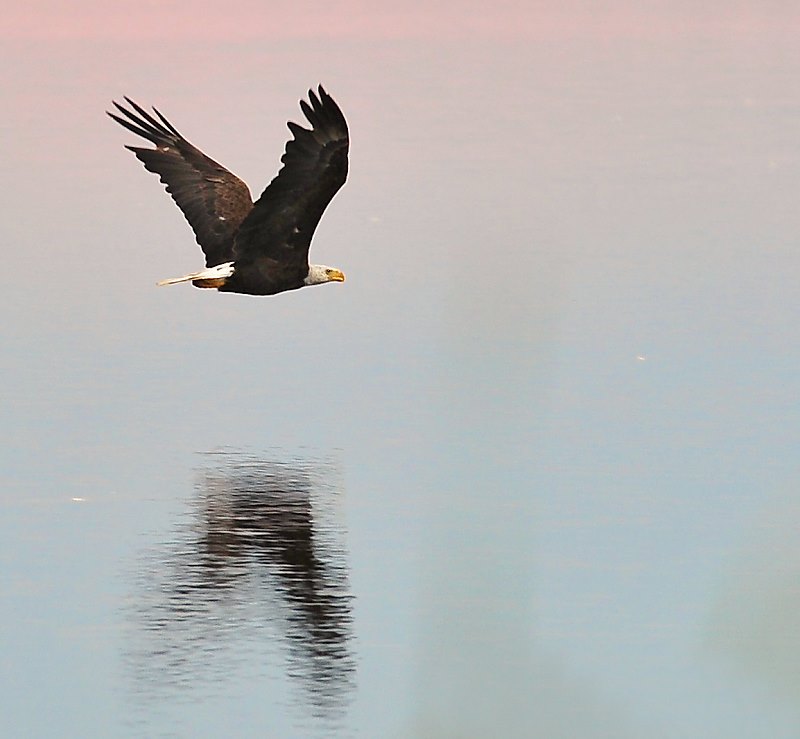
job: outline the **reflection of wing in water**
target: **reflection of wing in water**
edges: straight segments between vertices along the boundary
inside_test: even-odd
[[[335,470],[329,465],[304,461],[276,462],[217,453],[209,458],[222,465],[203,470],[189,525],[180,527],[172,543],[146,566],[148,582],[135,606],[134,623],[144,627],[139,645],[130,654],[139,675],[149,683],[156,674],[158,692],[171,683],[174,687],[233,679],[233,675],[289,674],[300,684],[314,713],[324,716],[339,712],[353,690],[354,662],[350,649],[352,618],[346,556],[332,507],[336,497]],[[282,644],[287,666],[263,665],[275,660],[275,644]]]
[[[272,577],[275,595],[283,598],[288,608],[285,635],[297,661],[293,666],[315,682],[335,680],[347,659],[351,618],[345,562],[329,556],[322,548],[323,532],[315,530],[311,497],[315,486],[315,471],[295,465],[268,464],[254,461],[240,464],[222,474],[208,472],[201,500],[203,519],[201,538],[209,574],[217,569],[225,577],[230,563],[235,565],[233,571],[263,567]]]

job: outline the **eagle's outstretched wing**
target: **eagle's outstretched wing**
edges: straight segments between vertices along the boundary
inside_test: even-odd
[[[197,242],[206,256],[206,265],[210,267],[232,260],[233,240],[241,224],[253,207],[251,195],[245,183],[191,144],[153,107],[156,118],[126,96],[126,101],[135,113],[114,102],[114,105],[124,118],[109,112],[109,116],[129,130],[153,143],[156,149],[127,146],[144,165],[147,170],[157,174],[195,232]]]
[[[291,122],[287,124],[294,137],[286,143],[280,172],[269,184],[242,223],[234,242],[233,259],[257,260],[266,258],[273,262],[307,264],[309,248],[314,231],[327,205],[345,182],[348,170],[349,135],[345,118],[335,101],[319,85],[318,95],[309,89],[310,105],[301,99],[300,107],[311,125],[311,131]]]

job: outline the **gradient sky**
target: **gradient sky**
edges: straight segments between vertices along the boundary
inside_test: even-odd
[[[0,21],[0,34],[7,38],[51,39],[84,38],[120,39],[186,39],[225,40],[311,38],[420,38],[429,39],[476,38],[524,38],[534,40],[583,36],[592,38],[641,37],[724,34],[744,38],[769,31],[789,35],[800,29],[800,9],[786,2],[759,3],[749,2],[701,4],[689,1],[640,3],[623,0],[600,3],[582,1],[528,3],[512,0],[493,2],[427,2],[418,0],[400,5],[353,0],[322,2],[297,2],[293,0],[270,1],[268,11],[263,4],[254,0],[183,2],[132,2],[60,2],[41,0],[9,7]]]

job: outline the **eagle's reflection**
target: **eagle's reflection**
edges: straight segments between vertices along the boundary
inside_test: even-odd
[[[354,662],[351,650],[352,613],[344,538],[334,510],[337,495],[337,475],[334,465],[304,460],[276,461],[225,452],[207,456],[213,464],[202,470],[190,514],[166,549],[159,551],[145,570],[142,597],[137,599],[135,622],[143,628],[134,660],[138,675],[163,686],[231,679],[234,673],[244,680],[288,676],[301,687],[314,714],[339,713],[353,689]]]

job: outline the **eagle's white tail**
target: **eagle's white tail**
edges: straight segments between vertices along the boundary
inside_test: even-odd
[[[162,286],[197,280],[212,280],[228,278],[233,275],[234,271],[233,262],[228,262],[177,278],[171,278],[157,282],[158,286]]]

